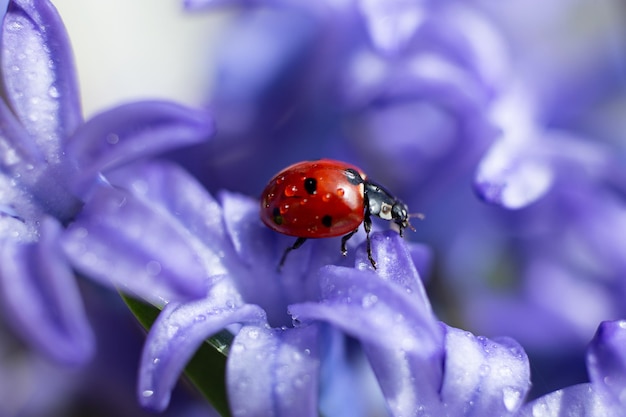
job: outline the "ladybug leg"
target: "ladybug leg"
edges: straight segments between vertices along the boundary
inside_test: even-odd
[[[366,211],[364,218],[364,222],[363,223],[366,234],[366,246],[368,258],[373,268],[376,269],[377,265],[373,257],[372,253],[370,235],[371,230],[372,226],[372,223],[369,211]]]
[[[358,228],[357,228],[354,230],[342,237],[341,242],[341,251],[343,256],[346,256],[347,254],[347,242],[358,230]]]
[[[281,258],[278,268],[279,272],[281,270],[286,260],[288,254],[293,250],[300,248],[304,243],[307,239],[305,238],[299,237],[294,243],[293,245],[286,248]]]

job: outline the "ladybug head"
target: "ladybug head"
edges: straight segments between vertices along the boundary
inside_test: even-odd
[[[383,187],[371,181],[365,180],[365,192],[366,208],[370,215],[374,215],[385,220],[391,221],[398,225],[401,237],[405,228],[414,229],[408,219],[413,216],[409,214],[407,205],[395,197]]]

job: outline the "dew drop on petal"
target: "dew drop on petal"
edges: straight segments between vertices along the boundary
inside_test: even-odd
[[[152,390],[145,390],[142,392],[142,396],[145,398],[148,398],[153,396],[154,395],[154,391]]]
[[[48,90],[48,95],[52,98],[58,98],[60,97],[60,93],[58,89],[55,85],[51,85]]]
[[[120,140],[119,136],[118,135],[114,133],[111,133],[106,136],[106,142],[109,144],[113,145],[117,144]]]
[[[374,294],[366,294],[363,298],[361,304],[363,308],[369,308],[376,304],[378,301],[378,296]]]
[[[503,402],[507,410],[512,412],[512,411],[516,410],[519,405],[522,398],[522,394],[520,390],[516,388],[510,387],[505,387],[503,390]]]
[[[150,276],[154,277],[160,274],[162,268],[160,263],[156,261],[152,260],[147,263],[145,267],[146,273]]]

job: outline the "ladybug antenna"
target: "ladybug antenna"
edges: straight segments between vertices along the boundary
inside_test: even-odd
[[[417,218],[420,220],[424,220],[425,216],[423,213],[409,213],[408,216],[409,220],[411,218]],[[407,226],[411,231],[416,232],[416,230],[414,226],[408,222],[407,221]]]
[[[425,219],[425,215],[422,213],[409,213],[408,216],[410,218],[417,218],[421,220],[423,220]]]

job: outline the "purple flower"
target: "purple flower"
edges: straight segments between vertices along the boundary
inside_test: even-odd
[[[612,5],[602,10],[589,10],[578,4],[561,1],[553,5],[560,13],[537,27],[538,36],[564,45],[552,50],[559,52],[547,59],[536,57],[527,45],[520,53],[530,55],[515,74],[509,87],[494,101],[491,118],[502,133],[478,164],[474,185],[479,197],[503,209],[490,209],[491,218],[458,231],[456,266],[461,292],[471,289],[471,296],[464,298],[463,314],[480,330],[487,333],[507,331],[529,349],[545,353],[549,349],[556,357],[563,357],[563,351],[580,352],[600,321],[624,317],[624,240],[617,232],[625,222],[623,196],[625,182],[622,157],[616,145],[622,139],[613,130],[618,121],[602,103],[618,102],[624,94],[623,74],[624,50],[623,36],[619,36],[619,14],[605,13]],[[506,10],[491,9],[496,21],[515,23],[507,30],[517,42],[527,42],[525,7]],[[601,20],[587,31],[577,31],[568,24],[569,17],[581,13],[595,13]],[[507,284],[501,277],[503,264],[512,280]],[[476,246],[470,239],[481,232],[481,246]],[[485,268],[486,258],[494,257],[491,268]],[[502,284],[502,288],[495,288],[491,281]],[[590,119],[604,121],[601,126]]]
[[[621,321],[608,321],[601,323],[587,350],[587,366],[591,382],[571,386],[552,392],[525,405],[519,412],[519,417],[554,417],[563,415],[581,417],[618,417],[626,414],[626,351],[623,346],[626,339],[626,322]]]
[[[431,382],[426,389],[437,391],[441,369],[443,332],[432,313],[412,260],[413,255],[422,261],[428,252],[418,245],[411,252],[395,232],[373,236],[374,254],[380,264],[377,274],[367,270],[369,265],[364,248],[351,248],[348,260],[341,260],[337,239],[314,241],[302,247],[278,273],[277,262],[291,239],[278,235],[264,226],[258,216],[258,202],[236,194],[222,193],[219,204],[184,172],[169,164],[149,163],[120,169],[108,175],[116,189],[100,188],[69,227],[63,239],[64,247],[73,262],[86,274],[96,276],[111,274],[130,276],[141,281],[148,274],[158,277],[152,280],[201,280],[209,285],[206,296],[196,301],[167,303],[149,333],[142,359],[139,384],[140,401],[147,407],[160,410],[167,406],[170,393],[184,366],[203,341],[224,328],[237,333],[227,356],[227,386],[233,415],[242,415],[251,410],[261,414],[317,415],[320,364],[325,356],[326,330],[319,322],[293,325],[287,308],[306,310],[307,302],[328,299],[321,304],[344,318],[351,329],[364,327],[372,344],[370,353],[381,360],[375,365],[381,373],[406,372],[408,366],[419,367],[421,377]],[[394,370],[395,361],[384,361],[385,340],[376,337],[395,321],[397,325],[388,336],[399,339],[412,354],[404,360],[402,369]],[[319,269],[322,265],[355,260],[360,269],[335,266]],[[353,295],[351,305],[341,301],[347,292]],[[115,259],[119,262],[112,271],[109,259]],[[432,401],[434,395],[429,391],[427,398]]]
[[[93,186],[102,179],[99,175],[115,166],[165,150],[201,141],[212,134],[212,122],[206,113],[163,102],[133,103],[110,110],[83,124],[72,54],[64,27],[54,7],[47,1],[10,1],[2,23],[2,66],[3,98],[0,102],[0,185],[3,197],[0,203],[0,254],[0,294],[8,323],[32,345],[53,358],[66,363],[83,363],[93,354],[94,343],[73,274],[57,242],[62,227],[76,216]],[[183,290],[181,297],[191,295]]]

